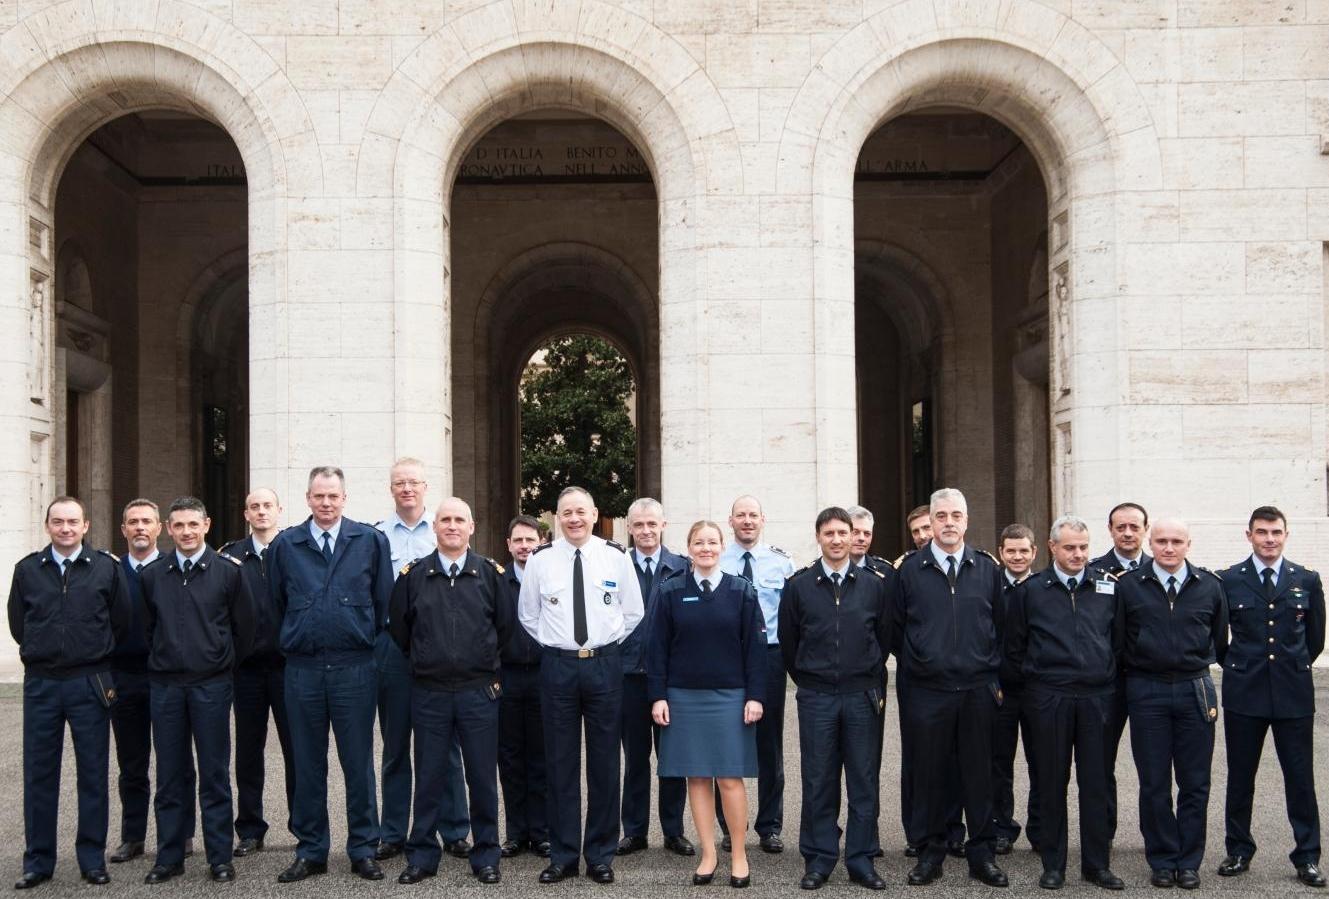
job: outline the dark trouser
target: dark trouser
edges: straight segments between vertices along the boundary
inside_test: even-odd
[[[1256,776],[1267,731],[1272,728],[1275,747],[1284,782],[1286,807],[1296,846],[1289,856],[1293,865],[1318,864],[1320,859],[1320,826],[1314,779],[1314,760],[1312,744],[1314,716],[1289,719],[1269,719],[1244,715],[1224,710],[1224,729],[1227,761],[1226,816],[1226,850],[1229,855],[1252,857],[1257,849],[1250,828]]]
[[[295,772],[284,686],[284,661],[277,659],[245,663],[236,668],[234,679],[235,759],[235,776],[237,791],[237,812],[234,829],[239,838],[262,840],[269,828],[263,814],[263,798],[269,713],[275,722],[284,765],[288,831],[292,829],[290,814],[294,804]]]
[[[622,741],[624,760],[623,792],[621,808],[622,834],[628,837],[647,837],[650,800],[651,754],[653,745],[658,753],[659,729],[652,721],[644,674],[625,674],[623,680],[622,717]],[[664,837],[680,836],[683,832],[683,812],[687,791],[686,779],[660,777],[659,782],[659,817]]]
[[[1021,834],[1021,824],[1014,819],[1014,772],[1017,743],[1022,742],[1029,778],[1029,788],[1025,831],[1031,845],[1041,845],[1040,832],[1040,783],[1036,773],[1026,694],[1023,688],[1003,688],[1003,702],[997,713],[993,741],[994,745],[993,766],[994,796],[993,801],[994,837],[1004,837],[1014,843]],[[1023,731],[1023,740],[1018,739]]]
[[[841,770],[848,802],[844,852],[846,870],[855,877],[866,877],[872,873],[872,853],[878,845],[879,771],[876,764],[875,734],[879,731],[882,712],[876,697],[867,691],[838,695],[799,688],[796,692],[802,778],[802,800],[799,847],[807,871],[829,876],[839,856],[840,826]]]
[[[145,672],[116,669],[113,674],[118,697],[110,711],[117,763],[119,771],[117,783],[122,812],[120,835],[121,842],[145,842],[151,787],[149,773],[151,749],[151,718],[149,681]]]
[[[450,761],[448,748],[460,742],[470,800],[469,815],[474,837],[474,846],[469,857],[473,870],[499,865],[497,761],[498,733],[498,702],[488,696],[483,688],[450,692],[427,689],[417,684],[411,691],[411,713],[414,724],[416,791],[414,801],[414,818],[407,846],[408,863],[432,872],[437,870],[442,851],[436,835],[445,798],[444,783],[457,771]]]
[[[1127,697],[1131,731],[1131,746],[1139,777],[1139,817],[1148,863],[1152,869],[1179,870],[1200,868],[1204,854],[1211,765],[1214,742],[1214,722],[1203,714],[1194,681],[1163,682],[1141,677],[1127,677]],[[1173,770],[1176,775],[1177,797],[1175,814],[1173,807]]]
[[[347,826],[346,852],[352,861],[373,856],[380,836],[376,807],[372,744],[376,689],[375,665],[371,662],[347,666],[296,665],[288,662],[285,678],[285,692],[297,775],[294,806],[291,811],[292,828],[298,840],[297,857],[316,862],[326,862],[330,847],[327,795],[329,726],[333,732],[345,783]]]
[[[1108,792],[1107,796],[1106,809],[1110,840],[1115,838],[1118,819],[1118,792],[1116,774],[1116,765],[1120,746],[1128,718],[1127,711],[1125,681],[1124,677],[1119,677],[1112,698],[1106,734],[1105,760]]]
[[[1107,819],[1101,812],[1107,797],[1106,768],[1106,730],[1113,700],[1112,696],[1075,696],[1033,688],[1024,690],[1022,698],[1025,711],[1027,747],[1032,746],[1038,767],[1030,766],[1037,779],[1041,804],[1042,834],[1038,842],[1044,870],[1065,872],[1068,850],[1067,790],[1073,753],[1079,794],[1081,871],[1107,870],[1110,860],[1110,839]]]
[[[580,852],[588,865],[613,864],[619,833],[620,746],[622,683],[621,659],[616,646],[601,647],[594,657],[582,659],[564,656],[547,649],[540,669],[541,707],[550,797],[551,864],[575,869]],[[584,840],[581,825],[581,745],[584,726],[586,747],[587,814]]]
[[[763,705],[763,715],[756,725],[758,768],[757,810],[754,829],[761,836],[781,834],[783,826],[783,800],[785,781],[783,741],[787,676],[779,644],[768,644],[765,669],[766,673],[765,701]],[[720,813],[719,820],[722,831],[728,835],[728,823]],[[718,785],[715,792],[717,810],[722,809]]]
[[[989,686],[957,691],[933,690],[907,686],[908,697],[902,710],[907,727],[912,733],[913,802],[923,805],[926,827],[921,859],[940,865],[946,857],[947,821],[951,808],[953,785],[957,779],[969,832],[965,853],[971,867],[994,857],[992,822],[992,735],[997,706]]]
[[[232,862],[233,809],[230,776],[230,720],[234,683],[229,679],[191,686],[153,683],[151,689],[154,749],[157,755],[158,790],[155,807],[158,842],[156,864],[170,866],[181,864],[193,817],[194,798],[189,792],[194,753],[197,753],[197,783],[207,861],[212,865]]]
[[[108,709],[102,704],[91,678],[83,676],[62,680],[26,673],[23,686],[23,753],[25,845],[23,873],[53,875],[56,859],[57,821],[65,725],[68,721],[75,755],[77,798],[76,856],[81,871],[105,868],[105,847],[109,816],[108,777],[110,730]]]
[[[499,704],[498,771],[503,794],[507,840],[539,842],[548,840],[548,801],[544,743],[539,692],[539,665],[527,667],[505,666],[500,672],[502,693]]]
[[[920,848],[925,844],[927,836],[927,810],[923,803],[914,803],[913,794],[914,779],[913,768],[913,751],[914,741],[906,722],[905,706],[910,691],[904,684],[904,674],[902,669],[897,667],[896,692],[901,744],[900,775],[901,819],[907,845]],[[963,812],[958,777],[954,772],[958,764],[952,756],[946,787],[948,793],[945,832],[946,842],[961,843],[965,839]]]

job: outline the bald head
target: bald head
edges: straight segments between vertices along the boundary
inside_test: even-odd
[[[450,497],[439,503],[434,518],[434,529],[438,549],[445,555],[455,558],[460,556],[466,549],[474,532],[474,524],[470,507],[466,502],[456,497]]]
[[[765,520],[760,502],[752,495],[742,495],[732,503],[729,523],[736,542],[742,547],[749,550],[757,545],[764,527]]]
[[[256,487],[245,497],[244,516],[253,534],[263,545],[267,545],[275,535],[279,527],[282,510],[278,497],[273,489],[265,487]]]
[[[1170,573],[1178,571],[1186,561],[1191,544],[1189,528],[1186,522],[1178,518],[1164,518],[1154,522],[1149,533],[1150,551],[1161,568]]]
[[[468,521],[473,521],[471,508],[467,502],[458,497],[450,497],[441,501],[434,517],[435,523],[446,516],[459,516]]]

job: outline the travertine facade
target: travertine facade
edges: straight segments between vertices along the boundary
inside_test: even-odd
[[[86,443],[75,483],[94,503],[102,546],[123,494],[203,491],[197,404],[235,387],[207,382],[212,362],[248,352],[244,434],[251,482],[277,485],[294,520],[309,465],[333,461],[348,469],[353,517],[381,517],[389,461],[410,453],[430,464],[433,488],[491,496],[502,403],[485,400],[505,362],[492,354],[505,303],[571,289],[625,301],[630,328],[589,322],[634,348],[644,389],[645,488],[660,492],[674,524],[721,514],[740,490],[765,499],[772,541],[806,552],[815,508],[868,493],[907,506],[900,466],[916,380],[936,399],[932,480],[971,492],[978,543],[990,542],[1003,517],[1077,512],[1097,522],[1122,497],[1191,518],[1202,562],[1234,561],[1249,508],[1274,501],[1292,516],[1292,555],[1313,565],[1328,561],[1324,333],[1329,222],[1329,3],[1234,0],[621,0],[0,0],[0,562],[8,565],[39,541],[43,503],[70,483],[67,440]],[[638,150],[652,177],[589,199],[574,224],[555,187],[513,188],[540,213],[506,254],[491,249],[505,231],[486,211],[493,198],[457,179],[469,150],[496,125],[533,114],[604,120]],[[121,115],[159,110],[206,118],[228,134],[243,165],[244,190],[220,182],[206,214],[171,208],[171,188],[147,178],[90,201],[67,184],[115,180],[76,153],[90,134]],[[884,125],[935,110],[995,118],[1021,145],[973,180],[928,189],[855,177],[866,141]],[[879,309],[893,335],[877,345],[855,333],[855,298],[874,284],[884,297],[927,296]],[[136,223],[135,257],[100,263],[96,221],[110,233],[120,215]],[[188,311],[232,306],[247,298],[248,341]],[[905,362],[894,371],[865,375],[864,354],[888,351]],[[925,348],[935,364],[923,377],[908,360]],[[617,248],[584,221],[636,242]],[[870,429],[879,416],[895,422],[886,441]]]

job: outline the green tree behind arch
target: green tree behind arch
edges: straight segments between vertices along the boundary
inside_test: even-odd
[[[556,338],[544,346],[544,366],[528,366],[520,383],[521,445],[521,506],[528,515],[555,511],[559,491],[572,484],[583,486],[592,493],[602,516],[623,517],[636,492],[636,432],[628,411],[628,402],[634,391],[633,372],[621,352],[606,340],[592,335],[581,334]]]

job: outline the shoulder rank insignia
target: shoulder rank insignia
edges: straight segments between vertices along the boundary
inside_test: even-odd
[[[605,540],[606,544],[611,547],[621,552],[626,553],[628,549],[621,544],[613,540]]]
[[[908,550],[896,558],[891,564],[895,569],[899,569],[903,562],[906,560],[916,552],[916,550]]]
[[[769,549],[773,552],[777,554],[786,558],[792,558],[792,556],[786,551],[779,547],[772,545],[768,545]]]
[[[498,574],[503,574],[505,570],[503,566],[495,560],[485,556],[486,561],[495,569]]]
[[[407,563],[400,569],[398,577],[404,576],[409,573],[418,560],[414,560]]]
[[[880,579],[884,579],[885,577],[884,573],[878,569],[872,568],[863,569],[869,571]]]
[[[1001,562],[991,553],[985,549],[977,549],[976,551],[988,558],[1000,567],[1001,567]]]
[[[542,544],[532,551],[532,555],[536,554],[549,548],[553,545],[551,542]]]
[[[97,551],[118,563],[120,562],[120,558],[115,554],[105,549],[100,549]]]
[[[231,562],[240,567],[243,567],[243,562],[231,555],[225,552],[219,552],[218,556]]]

